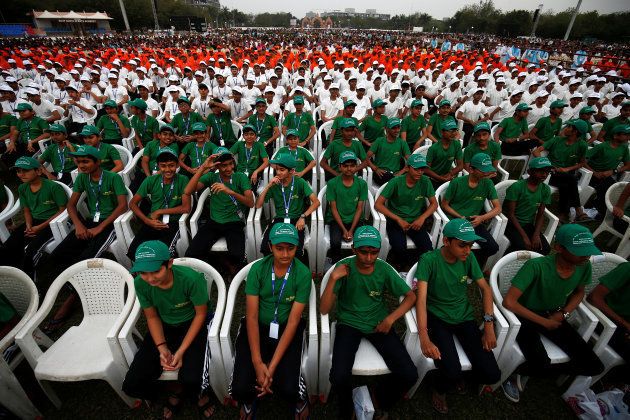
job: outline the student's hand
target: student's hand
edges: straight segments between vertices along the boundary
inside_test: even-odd
[[[475,216],[471,216],[469,219],[469,220],[474,228],[480,225],[483,221],[483,220],[482,216],[477,215]]]
[[[163,223],[160,219],[157,219],[151,218],[148,224],[148,226],[154,229],[158,230],[162,230],[167,229],[169,228],[168,224]]]
[[[215,162],[214,161],[218,155],[219,154],[212,154],[204,161],[203,166],[204,169],[211,169],[215,166]]]
[[[486,351],[490,351],[496,347],[497,346],[495,333],[493,328],[488,327],[487,329],[486,327],[482,336],[482,345],[484,350]]]
[[[554,330],[560,327],[562,323],[563,319],[563,317],[561,313],[557,312],[547,318],[543,326],[547,329],[550,330]]]
[[[456,176],[450,172],[447,172],[443,177],[445,181],[450,181]]]
[[[624,215],[624,211],[621,207],[617,206],[613,206],[613,215],[618,218],[620,218]]]
[[[100,224],[94,228],[88,229],[89,237],[92,238],[98,235],[102,232],[103,229]]]
[[[36,150],[33,145],[34,141],[29,141],[27,144],[27,151],[31,153],[34,153]]]
[[[428,337],[424,340],[421,339],[420,343],[422,352],[425,357],[430,358],[436,360],[441,360],[441,354],[438,348],[431,341]]]
[[[49,180],[56,180],[56,177],[50,173],[49,173],[46,175]]]
[[[542,248],[542,244],[540,239],[540,235],[535,235],[531,240],[530,244],[528,249],[530,249],[534,251],[541,250]]]
[[[353,233],[351,230],[349,231],[344,228],[343,227],[342,238],[343,240],[347,242],[351,242],[353,237]]]
[[[522,238],[524,245],[526,250],[533,250],[531,241],[530,240],[526,235],[523,235]]]
[[[419,217],[419,218],[413,221],[410,226],[410,229],[415,230],[419,230],[423,225],[426,219],[423,217]]]
[[[281,181],[278,176],[275,176],[271,179],[270,184],[280,185]]]
[[[305,222],[304,218],[301,217],[297,220],[296,227],[298,231],[302,231],[305,227]]]
[[[171,361],[172,363],[173,356],[170,351],[166,345],[165,345],[158,347],[158,349],[160,356],[160,363],[162,368],[166,370],[171,370],[170,367]]]
[[[217,183],[212,184],[210,188],[212,194],[217,194],[221,192],[228,194],[229,194],[233,191],[224,184],[219,182],[215,182]]]
[[[391,329],[393,322],[389,317],[385,317],[377,326],[376,325],[375,332],[379,333],[388,334]]]
[[[349,275],[349,268],[347,264],[340,264],[332,272],[329,280],[332,281],[336,281]]]
[[[115,121],[119,121],[120,119],[118,114],[116,113],[111,113],[113,114],[108,114],[110,117],[111,118]]]
[[[566,168],[560,167],[555,167],[554,170],[554,172],[559,173],[566,173],[568,172]]]
[[[403,230],[403,231],[407,231],[410,227],[411,226],[408,222],[401,218],[400,217],[397,221],[397,222],[399,225]]]
[[[254,173],[253,172],[251,176],[250,180],[251,178],[251,183],[254,184],[257,182],[258,178],[258,174],[259,173],[255,172]]]
[[[9,153],[14,153],[16,151],[16,147],[15,143],[11,142],[10,142],[7,147],[6,152]]]
[[[611,170],[608,171],[594,172],[593,171],[593,176],[597,179],[603,179],[609,177],[613,175],[613,171]]]
[[[378,177],[382,177],[384,175],[385,171],[383,169],[379,168],[377,168],[374,172]]]
[[[78,239],[85,240],[90,239],[92,236],[88,229],[84,226],[82,225],[79,225],[75,226],[75,234]]]
[[[173,354],[170,362],[169,365],[170,368],[165,368],[165,370],[177,370],[181,368],[183,355],[178,351]]]
[[[256,378],[257,384],[256,388],[259,392],[258,397],[262,396],[268,393],[273,393],[270,389],[271,384],[273,379],[269,372],[268,367],[264,363],[260,362],[254,366],[256,373]]]

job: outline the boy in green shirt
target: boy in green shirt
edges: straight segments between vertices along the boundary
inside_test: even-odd
[[[427,165],[426,174],[431,180],[435,189],[442,184],[451,180],[463,169],[463,156],[461,143],[457,138],[459,133],[455,119],[449,119],[441,124],[442,135],[440,140],[431,145],[426,156]]]
[[[180,111],[171,119],[171,126],[176,130],[176,140],[181,149],[186,144],[195,139],[192,135],[193,133],[192,129],[194,124],[199,123],[203,123],[203,118],[197,113],[191,110],[191,105],[190,100],[186,97],[181,97],[176,100]]]
[[[41,248],[54,236],[48,224],[65,210],[68,198],[62,186],[48,179],[42,177],[41,165],[37,160],[31,157],[24,156],[18,159],[14,167],[18,177],[22,183],[18,188],[19,202],[23,210],[24,222],[13,229],[8,239],[2,244],[0,252],[0,265],[12,266],[24,270],[31,278],[36,279],[36,266],[39,259]]]
[[[407,144],[399,135],[401,127],[401,120],[397,118],[390,118],[387,125],[386,136],[377,138],[371,145],[366,157],[369,166],[373,171],[373,182],[378,186],[382,185],[390,180],[395,176],[401,175],[406,169],[405,165],[401,162],[405,162],[410,154],[409,148]]]
[[[374,140],[384,135],[385,128],[387,125],[388,117],[384,115],[385,111],[385,103],[381,98],[377,98],[372,104],[373,114],[365,117],[358,129],[356,137],[359,138],[365,149],[368,150]],[[343,121],[341,121],[341,127],[343,131]],[[362,131],[362,137],[359,136]]]
[[[230,148],[230,152],[236,157],[237,163],[236,171],[243,173],[250,178],[252,189],[257,190],[258,183],[262,178],[263,172],[268,165],[269,159],[263,143],[257,140],[256,130],[253,125],[246,124],[243,128],[243,137],[244,141],[238,141]]]
[[[526,361],[502,386],[507,398],[514,402],[518,402],[528,376],[547,376],[550,372],[571,375],[597,376],[604,370],[604,366],[591,347],[569,323],[568,319],[572,313],[583,300],[585,286],[591,282],[592,274],[592,267],[589,261],[590,256],[602,254],[594,244],[592,235],[586,227],[575,224],[566,224],[557,229],[554,248],[556,253],[543,257],[533,258],[527,261],[513,278],[509,289],[503,300],[503,306],[517,316],[521,324],[516,340]],[[541,339],[541,335],[550,340],[569,356],[570,360],[566,363],[551,365],[549,357]]]
[[[470,164],[472,157],[478,153],[484,153],[490,156],[493,166],[498,170],[499,163],[502,158],[501,150],[499,144],[493,141],[490,141],[491,128],[488,122],[483,121],[476,124],[473,129],[473,139],[463,151],[463,155],[464,169],[470,173]]]
[[[410,105],[410,115],[406,116],[402,121],[401,134],[401,138],[406,141],[409,148],[412,151],[423,145],[427,135],[426,130],[427,124],[422,113],[423,102],[419,99],[414,99]]]
[[[192,140],[184,146],[179,155],[179,165],[191,175],[197,172],[197,170],[201,167],[208,157],[215,153],[217,146],[208,140],[207,133],[207,126],[201,122],[193,124],[191,131],[192,133]]]
[[[333,141],[342,139],[341,123],[348,118],[352,118],[355,122],[357,126],[359,126],[359,122],[357,118],[353,117],[353,115],[356,109],[356,104],[353,100],[349,100],[344,103],[344,107],[341,115],[335,117],[332,125],[330,134],[322,146],[325,147]]]
[[[416,316],[421,349],[424,356],[433,359],[437,368],[437,374],[433,383],[432,405],[441,414],[448,414],[446,393],[457,386],[460,391],[464,390],[458,353],[453,338],[457,337],[472,365],[472,370],[478,384],[493,384],[500,380],[501,374],[492,351],[496,346],[494,322],[492,290],[483,275],[475,257],[471,252],[474,242],[485,241],[482,237],[477,235],[471,223],[464,219],[452,219],[443,227],[443,247],[424,254],[419,259],[415,275],[417,283]],[[472,306],[467,293],[468,279],[473,280],[482,293],[483,325],[483,333],[475,320]]]
[[[135,177],[131,184],[130,188],[134,193],[144,179],[158,172],[157,161],[157,155],[160,150],[164,148],[169,148],[179,156],[179,147],[175,140],[176,139],[175,130],[170,124],[165,124],[160,127],[160,131],[158,136],[159,140],[153,140],[148,142],[143,150],[143,155],[141,159],[141,165],[142,171],[137,171],[136,169]]]
[[[539,157],[529,160],[528,178],[519,180],[508,187],[503,205],[504,213],[509,220],[504,234],[510,240],[510,246],[505,254],[520,250],[526,250],[538,252],[544,255],[548,255],[550,251],[550,246],[542,232],[544,221],[545,208],[551,203],[551,190],[545,182],[553,167],[548,158],[544,157]]]
[[[339,399],[340,419],[351,419],[354,413],[352,395],[352,368],[361,340],[365,338],[374,346],[384,360],[391,373],[380,380],[375,391],[376,403],[378,410],[375,418],[386,418],[388,410],[414,385],[418,378],[417,370],[407,351],[392,327],[394,323],[413,307],[415,300],[414,293],[396,271],[384,261],[378,259],[381,242],[381,237],[377,229],[372,226],[360,226],[353,235],[353,256],[341,260],[332,271],[321,297],[320,312],[325,315],[330,313],[336,302],[337,322],[330,374],[330,381]],[[385,297],[386,292],[396,298],[405,297],[392,313],[388,313]]]
[[[102,139],[104,143],[122,145],[122,139],[128,137],[130,133],[130,122],[126,116],[118,113],[118,106],[114,100],[106,100],[103,104],[106,114],[101,116],[98,120],[96,126],[102,133]]]
[[[295,112],[289,113],[283,122],[282,132],[286,137],[287,130],[291,128],[297,130],[299,134],[300,141],[299,145],[308,148],[311,140],[317,132],[312,114],[303,112],[304,102],[304,98],[301,96],[295,96],[293,100],[295,107]]]
[[[445,99],[438,103],[438,112],[434,113],[428,121],[426,130],[427,136],[433,143],[440,143],[444,135],[444,131],[448,131],[452,130],[451,128],[447,129],[445,127],[447,124],[450,128],[453,124],[457,130],[457,121],[451,114],[452,110],[450,101]],[[458,132],[453,138],[459,138],[459,132]]]
[[[51,180],[57,180],[69,186],[73,185],[71,173],[76,167],[74,160],[70,153],[76,149],[77,145],[73,144],[68,140],[66,128],[61,124],[50,124],[48,131],[51,137],[52,142],[40,156],[38,159],[41,164],[48,163],[52,166],[52,172],[47,171],[43,165],[41,168],[42,174]]]
[[[101,169],[112,172],[117,173],[125,169],[119,152],[114,145],[102,142],[100,132],[94,125],[85,125],[78,136],[83,139],[83,144],[91,146],[98,150],[100,154],[100,165]]]
[[[550,115],[539,119],[529,133],[530,139],[536,140],[539,146],[559,134],[562,127],[562,120],[560,117],[564,108],[568,106],[566,103],[560,100],[555,100],[550,105]]]
[[[272,156],[274,151],[276,139],[280,136],[280,131],[278,127],[278,123],[275,118],[267,113],[268,106],[264,98],[257,98],[255,102],[255,113],[248,118],[248,124],[254,126],[258,137],[258,141],[263,143],[267,152],[268,156]]]
[[[16,109],[20,117],[15,124],[16,129],[11,131],[10,142],[6,148],[6,152],[2,153],[2,159],[7,167],[11,167],[19,157],[26,155],[31,156],[39,149],[39,141],[43,140],[49,137],[49,133],[45,130],[49,129],[49,124],[43,119],[35,115],[31,105],[27,103],[23,102],[17,105]]]
[[[303,147],[299,146],[299,133],[294,129],[289,129],[286,133],[285,138],[287,145],[280,148],[277,152],[277,154],[291,154],[296,160],[295,176],[302,178],[311,173],[316,164],[313,156],[309,150]],[[311,183],[309,175],[306,178],[307,182]]]
[[[306,419],[309,415],[308,399],[305,382],[301,374],[302,351],[305,322],[301,317],[309,300],[311,289],[311,270],[295,258],[299,242],[297,229],[292,224],[278,223],[272,226],[269,235],[269,247],[271,254],[255,262],[251,267],[247,276],[245,288],[246,300],[246,314],[241,322],[235,345],[234,367],[229,391],[232,398],[241,404],[240,418],[245,419],[255,418],[256,400],[270,393],[278,394],[291,405],[292,418]]]
[[[614,134],[612,129],[618,125],[626,125],[630,124],[630,100],[627,100],[622,103],[620,115],[609,120],[605,122],[597,137],[600,142],[606,141],[610,141]]]
[[[169,386],[171,394],[164,405],[163,418],[172,418],[179,409],[184,394],[197,397],[197,407],[202,417],[209,418],[215,410],[206,391],[199,394],[204,370],[204,359],[206,355],[207,327],[209,322],[207,282],[203,274],[188,267],[174,265],[168,246],[159,240],[145,242],[139,246],[135,255],[135,262],[130,272],[138,274],[134,281],[137,297],[146,318],[148,331],[129,368],[122,386],[123,392],[132,397],[155,402],[162,391],[159,378],[164,371],[178,371],[177,383]]]
[[[136,146],[131,154],[134,154],[141,149],[151,140],[157,139],[159,130],[159,124],[154,117],[146,113],[148,107],[146,102],[139,98],[138,98],[128,102],[130,111],[132,115],[130,122],[131,128],[134,128],[134,138]]]
[[[210,104],[211,113],[208,116],[206,120],[206,124],[211,131],[211,135],[210,139],[215,145],[230,148],[237,140],[232,128],[231,119],[231,110],[229,105],[225,104],[218,98],[214,98]]]
[[[341,124],[342,136],[342,140],[338,140],[331,142],[324,152],[320,162],[320,166],[324,173],[326,181],[327,181],[339,175],[339,169],[338,164],[339,156],[345,151],[353,151],[362,162],[357,168],[357,172],[362,171],[368,164],[366,157],[366,153],[364,148],[359,141],[354,140],[357,130],[356,123],[351,119],[345,119]]]
[[[527,121],[528,112],[533,108],[524,103],[519,103],[516,108],[513,116],[505,118],[500,122],[494,134],[494,141],[500,144],[503,155],[510,156],[516,156],[529,155],[532,149],[538,145],[538,142],[529,138],[529,133]]]
[[[11,113],[5,111],[2,106],[2,103],[0,103],[0,149],[4,150],[6,149],[5,140],[10,139],[13,131],[16,130],[17,122],[17,118]]]

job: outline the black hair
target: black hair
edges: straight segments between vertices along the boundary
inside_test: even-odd
[[[156,161],[159,165],[159,163],[174,162],[178,162],[178,157],[175,155],[171,153],[166,152],[158,155]]]
[[[96,162],[100,160],[100,159],[94,156],[90,155],[87,155],[83,156],[76,156],[79,157],[84,157],[89,159],[93,161],[94,162]]]

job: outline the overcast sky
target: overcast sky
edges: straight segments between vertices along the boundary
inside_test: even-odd
[[[236,8],[246,13],[281,12],[289,12],[301,19],[309,11],[320,12],[353,8],[358,12],[364,12],[366,8],[376,9],[378,13],[401,14],[407,14],[419,12],[424,12],[438,19],[452,16],[462,5],[478,3],[478,0],[460,0],[438,1],[416,0],[389,0],[385,3],[381,0],[326,0],[304,1],[286,0],[264,1],[220,0],[221,5],[231,8]],[[521,9],[535,10],[539,4],[544,4],[544,10],[562,11],[577,4],[577,0],[521,0],[517,2],[510,0],[494,0],[495,7],[505,10]],[[596,10],[602,13],[607,13],[630,10],[630,0],[583,0],[580,11],[591,11]]]

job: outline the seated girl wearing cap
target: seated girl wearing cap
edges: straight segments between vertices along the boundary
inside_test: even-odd
[[[51,124],[48,130],[51,136],[52,142],[39,157],[38,159],[41,164],[47,163],[53,168],[51,173],[43,166],[41,168],[42,174],[51,180],[58,180],[69,186],[73,185],[71,173],[76,167],[74,160],[70,153],[76,149],[77,145],[71,143],[68,139],[66,133],[66,128],[61,124]]]
[[[208,288],[204,275],[188,267],[174,265],[167,245],[160,241],[146,241],[137,248],[134,265],[130,271],[138,274],[134,281],[137,297],[146,318],[148,331],[130,366],[122,386],[123,391],[129,396],[153,402],[159,398],[161,393],[159,378],[164,371],[178,371],[177,382],[168,384],[169,395],[165,402],[163,413],[163,419],[172,419],[179,410],[184,394],[199,396],[197,407],[202,418],[208,418],[213,415],[214,409],[209,396],[202,388],[202,379],[205,375],[204,359],[206,354],[206,344],[208,317]]]
[[[432,403],[435,410],[442,414],[449,412],[445,393],[454,388],[461,392],[465,390],[459,358],[453,338],[457,337],[472,365],[472,371],[477,384],[494,384],[500,380],[501,374],[492,351],[496,346],[496,338],[494,328],[493,301],[491,288],[485,279],[475,256],[471,252],[474,242],[485,240],[476,234],[472,224],[464,219],[452,219],[443,227],[443,247],[423,254],[418,261],[415,277],[417,285],[416,316],[421,349],[423,356],[433,359],[438,371],[433,384]],[[483,318],[484,324],[483,332],[479,329],[467,292],[469,279],[473,280],[482,293]]]
[[[230,148],[230,152],[236,157],[237,162],[236,171],[243,173],[250,178],[253,190],[257,190],[258,183],[262,178],[263,171],[267,168],[269,160],[266,150],[262,142],[257,141],[257,135],[254,126],[247,124],[243,128],[243,137],[244,141],[238,141]]]
[[[296,418],[303,419],[309,418],[308,396],[304,379],[300,373],[305,322],[302,318],[305,306],[309,301],[311,290],[311,270],[295,258],[299,241],[297,229],[292,224],[278,223],[271,227],[269,237],[269,249],[271,254],[254,263],[248,273],[245,286],[246,302],[246,314],[241,322],[235,345],[234,369],[229,390],[231,396],[241,404],[240,419],[251,419],[255,417],[258,399],[268,394],[275,393],[288,402]]]

